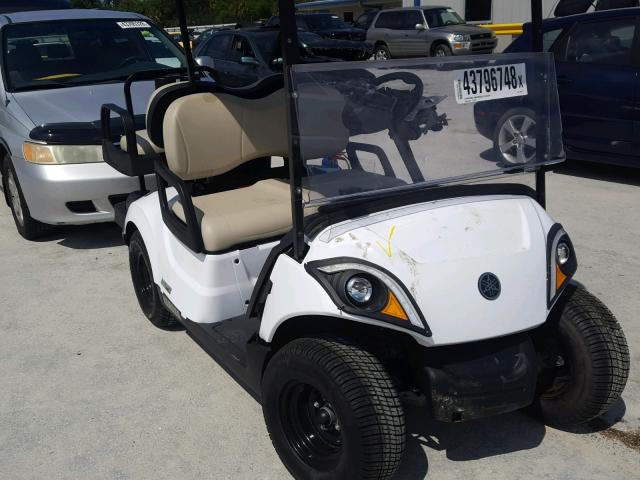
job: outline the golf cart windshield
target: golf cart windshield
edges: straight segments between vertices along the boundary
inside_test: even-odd
[[[519,171],[529,171],[564,160],[559,109],[553,58],[547,53],[524,53],[450,59],[427,59],[400,61],[299,65],[292,66],[292,79],[297,117],[297,131],[292,132],[299,147],[299,160],[302,164],[303,205],[311,206],[401,191],[462,182]]]

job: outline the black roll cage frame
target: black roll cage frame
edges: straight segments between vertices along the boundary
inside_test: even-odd
[[[187,64],[185,69],[140,72],[129,77],[125,83],[125,93],[126,109],[111,104],[103,105],[101,112],[101,122],[103,134],[103,150],[111,163],[121,172],[139,178],[141,191],[145,190],[144,175],[155,172],[157,178],[163,218],[168,228],[189,247],[197,253],[204,252],[202,238],[197,225],[196,215],[190,196],[190,186],[176,177],[164,164],[159,155],[138,155],[133,116],[133,103],[131,99],[131,86],[135,81],[150,80],[163,75],[186,75],[190,86],[196,86],[200,74],[207,71],[216,78],[218,73],[209,68],[196,65],[190,43],[184,0],[175,0],[181,36]],[[286,90],[288,145],[288,160],[292,214],[292,236],[293,258],[301,262],[305,254],[305,236],[302,191],[303,166],[301,159],[297,114],[295,102],[295,89],[292,76],[292,67],[300,62],[295,0],[278,0],[280,23],[280,39],[283,62],[284,86]],[[532,38],[531,51],[543,52],[542,0],[531,0],[532,28]],[[122,119],[127,143],[127,153],[113,146],[110,122],[112,112]],[[185,211],[186,225],[171,214],[167,203],[166,190],[170,185],[177,189]],[[535,196],[541,207],[546,208],[546,186],[545,175],[546,167],[542,165],[535,168]],[[546,144],[545,133],[542,129],[537,136]],[[537,155],[545,156],[541,149]],[[542,164],[545,158],[540,158]]]

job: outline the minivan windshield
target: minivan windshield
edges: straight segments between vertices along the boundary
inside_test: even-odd
[[[424,9],[425,18],[429,27],[434,28],[451,25],[455,25],[464,24],[465,22],[452,8],[433,8],[433,9]]]
[[[137,71],[184,67],[186,63],[182,51],[159,29],[145,21],[131,20],[102,19],[98,20],[70,20],[51,22],[39,22],[7,25],[4,30],[3,61],[5,79],[9,91],[19,91],[54,88],[120,81]]]

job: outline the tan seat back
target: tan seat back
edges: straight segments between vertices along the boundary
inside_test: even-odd
[[[215,176],[225,173],[242,164],[260,157],[279,156],[287,156],[288,151],[285,102],[284,91],[280,90],[262,99],[244,99],[226,94],[199,93],[177,99],[169,107],[164,119],[163,130],[167,163],[171,171],[184,180],[190,180]]]
[[[246,99],[227,94],[197,93],[179,98],[171,103],[164,117],[163,132],[166,159],[169,169],[183,180],[191,180],[221,175],[244,163],[261,157],[288,156],[288,146],[285,92],[281,89],[268,96],[257,99]],[[345,149],[349,141],[349,133],[341,118],[345,100],[337,91],[325,88],[320,91],[305,92],[305,102],[300,106],[301,112],[300,127],[303,138],[301,152],[304,160],[321,158],[338,153]]]

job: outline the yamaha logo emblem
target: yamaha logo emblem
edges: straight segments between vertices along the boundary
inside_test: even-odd
[[[501,285],[499,280],[497,276],[492,273],[488,272],[481,275],[478,281],[478,288],[481,294],[485,299],[489,300],[493,300],[497,299],[500,295],[501,291]]]

